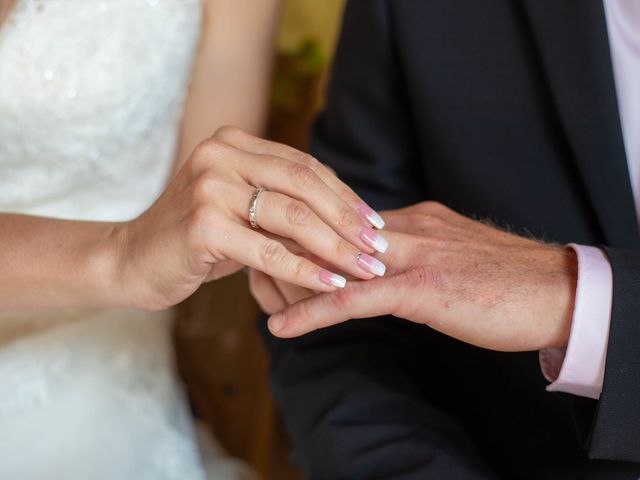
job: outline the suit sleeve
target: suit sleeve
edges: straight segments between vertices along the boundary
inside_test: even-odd
[[[587,440],[590,458],[640,462],[640,381],[640,251],[622,250],[605,248],[613,273],[613,298],[610,329],[604,377],[603,389],[597,404],[577,399],[578,427],[582,427],[582,436]]]
[[[263,327],[263,334],[271,356],[273,391],[293,442],[293,459],[311,479],[374,478],[414,479],[433,478],[481,479],[493,478],[462,428],[451,419],[428,404],[417,380],[424,379],[423,363],[425,352],[414,339],[419,335],[418,326],[392,318],[378,318],[350,322],[290,340],[275,339]],[[352,0],[347,5],[342,35],[336,58],[326,111],[319,117],[313,133],[312,150],[316,157],[328,164],[374,208],[383,209],[399,207],[421,200],[415,172],[415,143],[411,130],[410,111],[403,94],[398,69],[394,62],[385,1],[379,0]]]

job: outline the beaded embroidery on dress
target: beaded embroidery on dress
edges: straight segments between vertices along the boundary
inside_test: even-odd
[[[184,102],[200,33],[201,0],[18,0],[0,27],[0,211],[73,219],[125,221],[143,212],[159,196],[172,168]],[[0,479],[87,480],[233,479],[248,478],[241,467],[214,450],[203,462],[196,442],[187,405],[176,375],[170,337],[172,313],[99,310],[91,311],[55,311],[0,314]]]

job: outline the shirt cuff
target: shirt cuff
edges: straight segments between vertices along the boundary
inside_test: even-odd
[[[551,392],[563,392],[594,399],[598,399],[602,390],[610,324],[613,287],[613,276],[609,261],[599,248],[570,244],[569,246],[575,251],[578,259],[578,276],[573,316],[569,340],[566,348],[553,348],[540,351],[539,355],[541,368],[544,375],[551,383],[546,389]]]

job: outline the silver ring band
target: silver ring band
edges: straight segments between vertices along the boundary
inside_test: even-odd
[[[266,190],[264,187],[259,187],[254,190],[251,199],[249,209],[249,220],[250,226],[254,229],[258,229],[260,228],[257,222],[256,215],[256,209],[258,201],[260,194]]]

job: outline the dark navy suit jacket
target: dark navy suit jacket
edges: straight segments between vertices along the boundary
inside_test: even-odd
[[[498,353],[472,347],[410,322],[391,318],[358,320],[291,340],[278,340],[264,333],[271,354],[274,392],[293,440],[293,458],[311,478],[327,479],[632,478],[640,478],[640,440],[640,239],[622,138],[602,2],[598,0],[351,0],[348,4],[324,114],[319,117],[312,136],[312,151],[377,209],[396,208],[428,199],[439,201],[464,214],[485,217],[548,240],[605,246],[614,272],[614,299],[603,392],[599,401],[546,392],[536,353]]]

